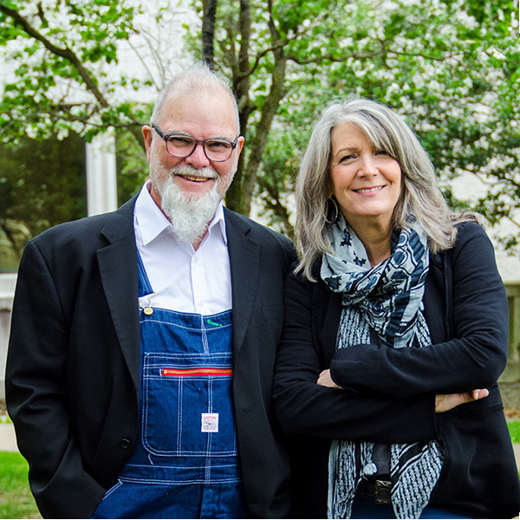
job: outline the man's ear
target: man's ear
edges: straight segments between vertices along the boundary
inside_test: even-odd
[[[237,148],[238,154],[239,156],[241,152],[244,144],[244,138],[243,136],[239,136],[237,140]]]
[[[147,159],[148,163],[150,160],[150,154],[153,135],[153,130],[150,126],[146,125],[142,126],[142,131],[145,147]]]

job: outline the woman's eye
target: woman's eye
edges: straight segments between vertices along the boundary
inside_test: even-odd
[[[338,162],[339,163],[344,163],[349,161],[350,160],[355,158],[355,156],[351,154],[350,155],[346,155],[341,157],[340,158]]]
[[[387,152],[383,150],[379,150],[375,152],[375,155],[382,155],[390,157],[391,155]]]

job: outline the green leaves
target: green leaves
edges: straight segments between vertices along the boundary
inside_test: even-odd
[[[40,3],[35,6],[2,0],[0,6],[2,33],[0,41],[5,47],[4,58],[9,68],[1,104],[4,116],[0,120],[0,140],[7,142],[19,139],[25,134],[35,138],[45,138],[57,132],[65,136],[70,131],[83,134],[88,140],[111,125],[134,127],[140,123],[129,104],[122,103],[117,97],[111,98],[121,85],[131,84],[134,90],[141,90],[141,81],[123,74],[110,81],[107,69],[118,63],[119,42],[127,41],[134,32],[134,18],[142,9],[130,4],[128,0],[67,0],[62,2]]]
[[[256,194],[267,215],[287,231],[288,216],[286,194],[291,191],[298,158],[305,147],[307,136],[315,118],[331,100],[353,94],[384,102],[399,111],[411,124],[432,158],[448,200],[454,207],[480,210],[493,224],[520,211],[520,201],[515,184],[520,174],[518,137],[520,129],[518,101],[520,70],[519,44],[513,29],[514,6],[511,0],[397,0],[391,3],[366,0],[351,2],[299,2],[281,0],[274,3],[271,14],[265,2],[252,2],[252,38],[248,57],[251,68],[249,99],[255,110],[248,120],[246,146],[253,148],[258,137],[259,125],[273,79],[275,45],[281,47],[287,63],[283,86],[289,93],[279,105],[257,175]],[[218,9],[229,14],[219,19],[222,35],[235,35],[241,32],[228,12],[238,11],[238,2],[220,0]],[[452,190],[450,184],[460,176],[475,178],[470,184],[484,186],[484,196],[469,196],[468,191]],[[220,67],[234,75],[233,54],[223,52],[216,57]],[[270,15],[281,39],[276,43],[266,25]],[[234,42],[223,38],[220,49],[234,49]],[[246,163],[243,168],[250,174],[251,166]]]
[[[518,97],[520,90],[520,47],[513,0],[355,0],[275,0],[218,0],[215,49],[217,69],[228,75],[241,96],[242,133],[246,135],[245,159],[236,178],[240,184],[238,209],[248,207],[247,194],[254,194],[273,223],[290,234],[290,194],[300,158],[316,117],[331,100],[355,94],[384,102],[400,112],[412,126],[431,156],[447,198],[454,207],[469,207],[483,212],[492,224],[506,218],[516,218],[520,209],[520,111]],[[136,129],[148,116],[146,104],[128,101],[144,99],[149,86],[159,87],[165,80],[149,74],[140,79],[121,66],[121,48],[139,31],[154,48],[153,61],[166,76],[164,64],[177,47],[184,57],[201,55],[199,26],[186,16],[202,16],[202,1],[193,0],[191,12],[176,16],[171,2],[150,3],[133,0],[64,0],[33,5],[15,0],[0,0],[0,44],[9,71],[0,105],[0,141],[15,141],[25,135],[40,139],[53,133],[77,132],[88,140],[108,127]],[[482,187],[483,193],[472,197],[454,187],[461,176]],[[170,17],[176,30],[160,37],[160,24]],[[186,31],[185,48],[171,42],[173,35]],[[13,8],[29,25],[33,32],[6,11]],[[148,26],[137,26],[138,16],[149,13]],[[141,69],[147,70],[151,62],[143,59]],[[139,180],[136,173],[127,178],[128,183]]]

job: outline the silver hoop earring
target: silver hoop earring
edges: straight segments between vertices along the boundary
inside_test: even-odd
[[[326,223],[331,225],[337,222],[339,218],[339,207],[337,202],[334,196],[327,199],[327,205],[325,219]]]

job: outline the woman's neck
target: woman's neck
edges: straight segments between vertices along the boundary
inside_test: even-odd
[[[371,266],[374,267],[389,257],[391,253],[391,242],[393,229],[390,225],[386,226],[373,226],[366,221],[355,227],[351,224],[350,224],[352,228],[365,247]]]

